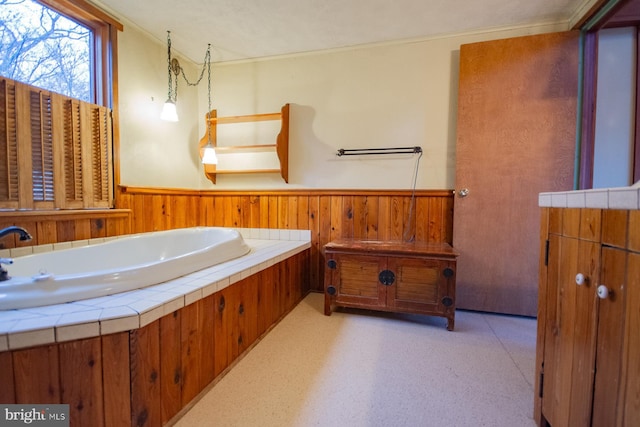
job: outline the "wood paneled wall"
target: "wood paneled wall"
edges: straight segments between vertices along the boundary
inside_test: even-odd
[[[6,236],[0,240],[0,249],[5,249],[71,241],[114,236],[130,233],[131,212],[127,210],[111,209],[105,210],[16,211],[8,211],[0,212],[0,229],[13,225],[25,228],[32,236],[32,241],[20,241],[15,234]]]
[[[453,195],[451,190],[417,190],[413,199],[411,191],[333,190],[253,191],[190,191],[121,187],[116,199],[118,208],[131,210],[131,232],[144,232],[194,226],[218,226],[256,228],[300,229],[311,230],[312,249],[311,254],[310,289],[320,291],[322,287],[321,273],[324,265],[322,246],[332,240],[343,237],[384,240],[405,240],[409,237],[422,242],[443,242],[452,243],[453,225]]]
[[[321,291],[322,287],[321,275],[324,267],[322,246],[335,238],[346,237],[386,240],[404,240],[411,238],[421,242],[452,242],[453,228],[453,193],[449,190],[417,190],[413,199],[411,191],[355,190],[224,191],[203,191],[120,187],[116,193],[116,209],[108,211],[95,210],[48,213],[29,212],[0,213],[0,229],[10,225],[24,226],[35,238],[30,242],[21,242],[13,235],[0,240],[0,249],[112,236],[117,235],[198,226],[297,229],[311,230],[311,265],[309,280],[311,290]]]

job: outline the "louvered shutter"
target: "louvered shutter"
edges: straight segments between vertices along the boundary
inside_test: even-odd
[[[84,196],[83,191],[83,173],[81,127],[81,102],[77,100],[67,99],[64,102],[64,111],[63,115],[64,129],[63,137],[64,153],[64,162],[65,204],[67,208],[82,208],[84,205],[83,200]]]
[[[16,98],[16,88],[12,81],[2,79],[0,82],[0,208],[11,209],[17,209],[19,200],[17,131],[15,110]]]
[[[107,108],[46,91],[7,79],[0,78],[0,158],[0,208],[11,209],[61,209],[110,208],[113,202],[112,139],[111,111]]]
[[[51,209],[55,207],[54,189],[52,115],[52,107],[50,92],[34,90],[30,90],[30,129],[31,141],[32,177],[32,189],[34,208],[39,209]]]

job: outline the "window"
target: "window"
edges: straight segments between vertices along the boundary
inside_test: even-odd
[[[33,0],[0,0],[0,21],[2,25],[0,32],[0,75],[25,83],[46,89],[91,103],[90,42],[92,34],[90,29]]]
[[[614,27],[600,30],[598,35],[596,96],[595,105],[593,178],[592,183],[593,188],[622,187],[633,184],[633,154],[636,111],[636,73],[637,30],[633,27]]]
[[[621,186],[640,180],[640,56],[638,52],[640,45],[640,0],[600,0],[598,8],[580,24],[584,45],[582,97],[579,133],[580,163],[576,189],[588,189],[596,187]],[[619,55],[612,60],[608,57],[614,54]]]
[[[117,31],[123,29],[119,23],[84,0],[40,0],[36,3],[31,0],[0,0],[0,19],[6,19],[6,9],[29,4],[30,10],[22,13],[36,14],[45,34],[61,37],[66,41],[50,45],[39,34],[26,32],[32,36],[13,36],[18,42],[35,46],[34,50],[12,50],[13,57],[1,59],[2,65],[17,71],[21,80],[28,80],[29,85],[18,82],[11,78],[0,77],[0,157],[7,160],[0,163],[0,209],[18,210],[107,208],[113,205],[113,184],[117,169],[113,163],[113,151],[118,142],[113,136],[113,129],[116,125],[112,109],[117,100],[115,75]],[[10,27],[3,24],[0,43],[11,41]],[[69,58],[68,49],[77,50],[77,57]],[[35,59],[32,52],[51,53]],[[0,55],[10,50],[3,45]],[[44,67],[32,67],[36,62]]]

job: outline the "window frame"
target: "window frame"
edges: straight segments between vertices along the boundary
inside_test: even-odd
[[[580,106],[579,121],[579,170],[576,180],[575,189],[591,189],[593,185],[593,173],[595,144],[596,96],[598,57],[598,38],[600,29],[619,27],[636,27],[636,94],[636,110],[633,143],[633,150],[632,181],[637,182],[640,178],[640,21],[622,17],[616,21],[616,14],[633,0],[600,0],[594,7],[591,13],[574,27],[581,30],[581,41],[583,52],[582,87],[582,102]]]

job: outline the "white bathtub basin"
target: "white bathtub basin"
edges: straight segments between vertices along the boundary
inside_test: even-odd
[[[0,282],[0,310],[34,307],[74,301],[119,293],[161,283],[250,253],[250,249],[239,232],[233,229],[213,227],[195,227],[133,235],[98,244],[31,255],[15,258],[13,264],[4,267],[8,270],[11,279]]]

